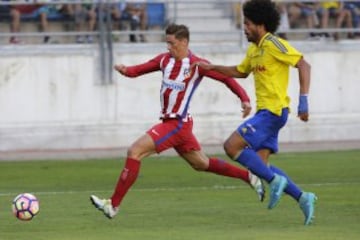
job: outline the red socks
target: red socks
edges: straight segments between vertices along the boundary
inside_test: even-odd
[[[209,161],[209,166],[207,170],[206,171],[215,173],[216,174],[230,177],[235,178],[239,178],[243,180],[248,183],[249,183],[248,170],[240,168],[230,164],[227,162],[223,160],[215,158],[210,158]]]
[[[118,207],[126,193],[136,180],[140,169],[141,162],[135,159],[127,158],[125,165],[118,180],[115,190],[111,198],[112,203],[113,207]],[[248,171],[244,169],[234,166],[223,160],[215,158],[209,158],[209,168],[205,171],[211,172],[216,174],[230,177],[235,178],[239,178],[243,180],[248,183],[249,183],[248,175]]]
[[[136,180],[138,175],[141,163],[141,162],[135,159],[129,158],[127,158],[126,161],[125,165],[118,180],[115,190],[111,198],[113,208],[114,207],[118,207],[128,190],[133,184]]]

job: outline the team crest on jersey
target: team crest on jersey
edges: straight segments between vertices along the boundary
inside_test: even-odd
[[[189,68],[185,68],[187,69],[184,69],[184,76],[185,78],[189,78],[191,74],[191,72]]]

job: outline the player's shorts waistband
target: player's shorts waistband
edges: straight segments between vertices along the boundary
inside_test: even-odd
[[[184,122],[187,122],[192,120],[192,116],[189,114],[188,114],[184,117],[182,117],[175,113],[172,113],[168,114],[161,114],[160,119],[164,121],[178,119],[176,120],[180,120]]]

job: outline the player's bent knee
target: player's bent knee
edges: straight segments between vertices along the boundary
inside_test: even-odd
[[[127,157],[128,157],[135,159],[139,159],[140,161],[141,157],[141,151],[135,147],[131,146],[133,147],[128,148],[127,153]]]
[[[133,158],[134,156],[134,152],[132,148],[128,148],[127,151],[127,157]]]
[[[231,158],[233,158],[239,150],[234,148],[235,147],[230,146],[232,145],[230,144],[226,141],[223,146],[225,153]]]

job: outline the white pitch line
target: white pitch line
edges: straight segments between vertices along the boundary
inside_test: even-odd
[[[130,191],[143,192],[164,192],[195,191],[218,190],[230,190],[234,189],[249,188],[246,185],[242,186],[230,186],[216,185],[212,187],[194,187],[172,188],[149,188],[133,189]],[[37,195],[53,195],[70,194],[89,193],[87,194],[96,193],[104,193],[111,192],[114,190],[111,189],[107,190],[101,190],[69,191],[49,191],[43,192],[45,191],[33,192]],[[337,182],[332,183],[323,183],[301,184],[298,185],[305,186],[319,187],[328,186],[351,185],[360,185],[360,182],[347,182],[343,183]],[[0,197],[7,196],[13,196],[19,194],[14,192],[0,192]]]

